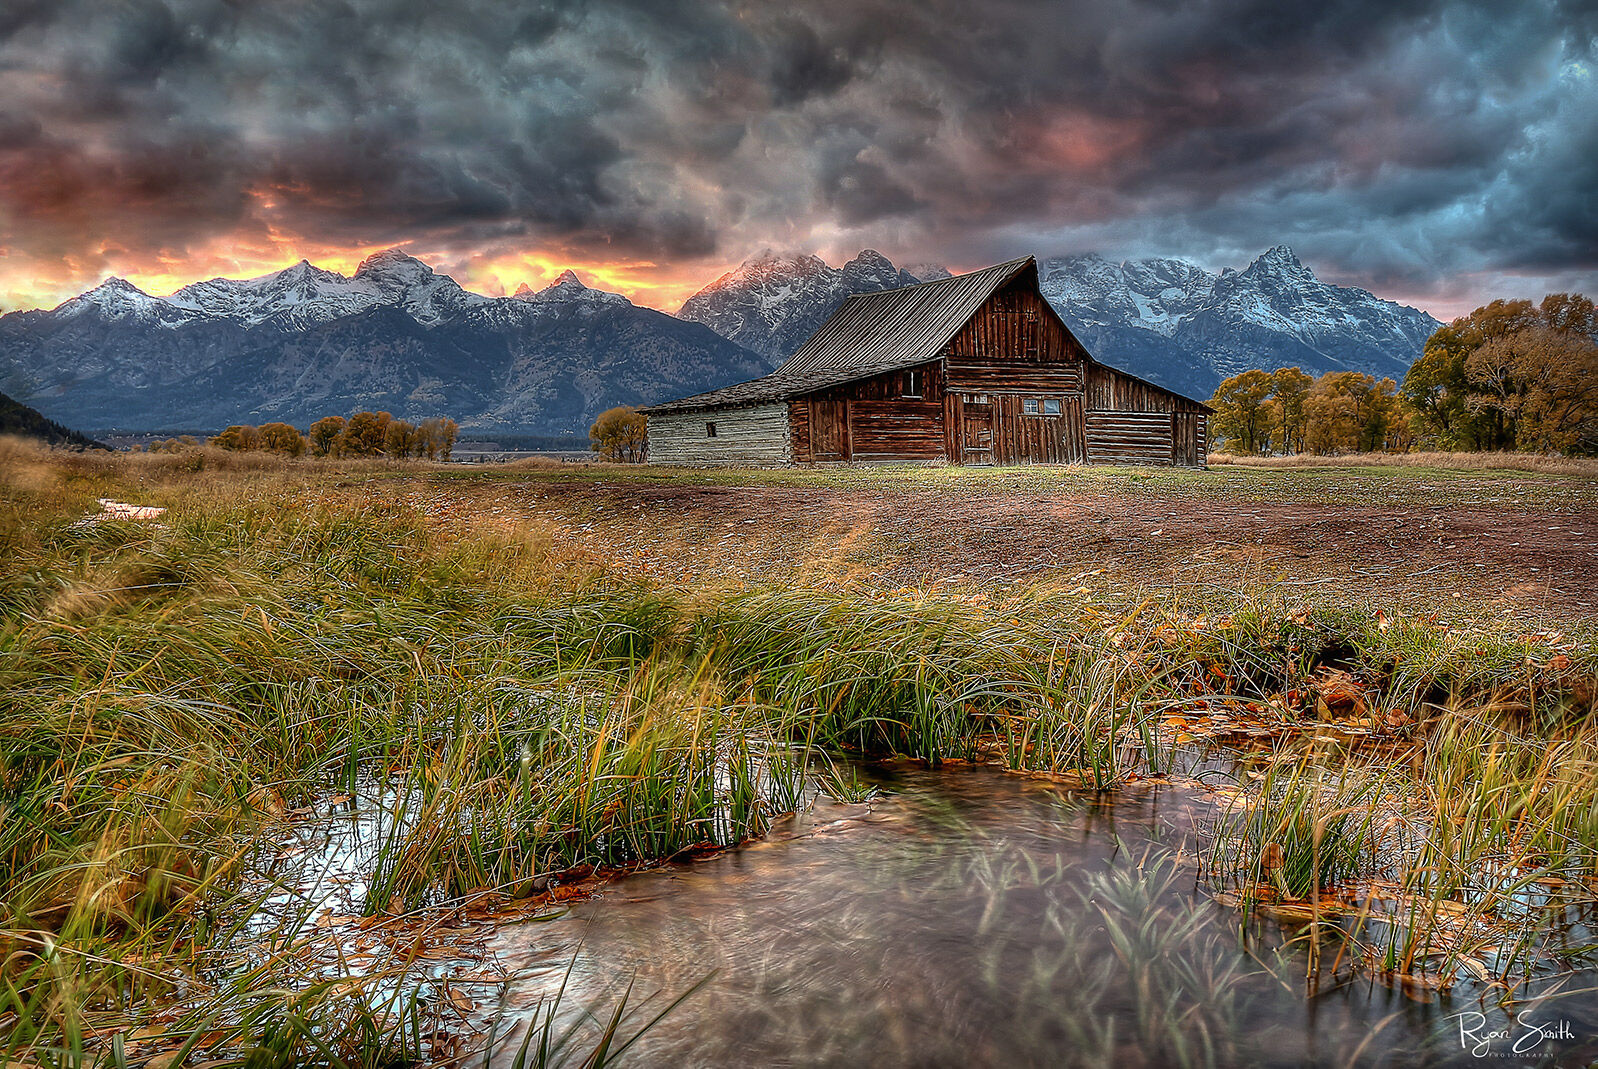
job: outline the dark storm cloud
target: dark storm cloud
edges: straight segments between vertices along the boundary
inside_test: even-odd
[[[471,256],[512,246],[671,262],[735,258],[765,243],[846,251],[866,244],[963,265],[1023,252],[1165,253],[1224,261],[1284,240],[1337,278],[1439,293],[1457,276],[1589,272],[1598,261],[1598,14],[1575,0],[1337,0],[1296,5],[1275,0],[1075,0],[1065,3],[855,0],[764,2],[305,0],[243,4],[212,0],[16,1],[0,9],[0,243],[11,255],[92,265],[113,251],[172,259],[235,234],[296,235],[326,248],[411,240]]]

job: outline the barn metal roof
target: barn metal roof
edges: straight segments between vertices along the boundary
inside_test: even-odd
[[[790,359],[768,376],[642,409],[654,413],[751,404],[780,400],[933,360],[994,292],[1029,270],[1036,276],[1036,261],[1029,256],[963,275],[894,289],[850,296]]]

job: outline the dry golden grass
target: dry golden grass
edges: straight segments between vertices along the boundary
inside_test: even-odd
[[[1367,453],[1337,455],[1241,456],[1224,453],[1210,453],[1207,458],[1208,465],[1266,468],[1339,467],[1377,466],[1382,467],[1421,467],[1471,471],[1484,470],[1514,470],[1550,474],[1598,477],[1598,459],[1562,457],[1535,454],[1501,453],[1416,452],[1403,454]]]

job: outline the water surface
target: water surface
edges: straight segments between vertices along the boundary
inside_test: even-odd
[[[527,970],[511,993],[511,1018],[566,985],[561,1019],[592,1036],[597,1025],[579,1020],[582,1006],[606,1011],[630,979],[639,1023],[675,995],[703,984],[628,1052],[631,1064],[717,1066],[1022,1066],[1587,1064],[1598,1057],[1598,998],[1592,973],[1551,980],[1567,994],[1521,1003],[1512,1017],[1468,986],[1423,1002],[1331,965],[1337,947],[1328,941],[1317,991],[1308,993],[1306,940],[1268,921],[1243,929],[1236,912],[1212,902],[1198,882],[1195,825],[1209,810],[1179,787],[1142,786],[1103,797],[988,769],[873,765],[864,771],[885,792],[866,806],[825,803],[778,826],[769,840],[694,863],[670,866],[625,879],[557,922],[513,927],[500,935],[500,954]],[[1536,1023],[1570,1033],[1570,1039],[1530,1035]]]

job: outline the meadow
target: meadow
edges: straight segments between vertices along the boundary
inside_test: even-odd
[[[289,461],[209,450],[135,457],[56,452],[0,441],[0,1051],[9,1063],[52,1065],[471,1065],[485,1042],[436,998],[437,927],[522,921],[635,870],[761,838],[775,819],[822,796],[858,798],[852,762],[897,755],[931,767],[979,761],[1090,793],[1158,779],[1205,798],[1212,810],[1195,878],[1239,915],[1304,930],[1317,964],[1421,993],[1469,983],[1512,1003],[1534,979],[1591,969],[1590,949],[1566,937],[1598,900],[1598,669],[1591,617],[1546,594],[1534,603],[1447,597],[1426,605],[1427,580],[1412,578],[1395,598],[1336,553],[1304,579],[1250,566],[1178,582],[1139,563],[1093,570],[1089,543],[1024,574],[898,571],[881,561],[925,557],[911,530],[838,521],[726,534],[714,497],[652,513],[647,494],[720,492],[850,494],[897,503],[953,493],[1104,496],[1106,509],[1188,500],[1203,509],[1282,500],[1313,510],[1476,507],[1495,494],[1530,516],[1582,518],[1594,502],[1586,472],[1412,468],[1184,472],[908,469],[815,473]],[[380,808],[379,832],[335,912],[296,885],[283,832],[351,803]],[[524,1063],[608,1064],[641,1026],[620,1000],[594,1048],[564,1047],[548,1016],[524,1028]],[[152,520],[100,516],[101,497],[166,509]],[[346,935],[381,934],[380,952],[351,957]],[[1224,755],[1224,772],[1191,773],[1199,753]]]

